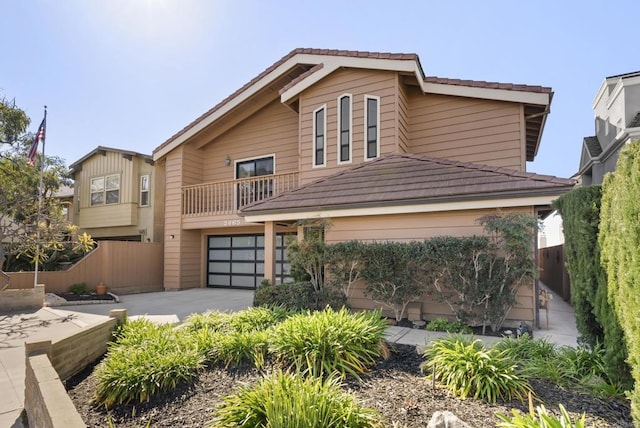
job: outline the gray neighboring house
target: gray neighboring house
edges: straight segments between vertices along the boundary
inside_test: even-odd
[[[640,71],[607,77],[602,84],[593,101],[593,107],[595,115],[595,135],[583,138],[583,144],[578,175],[583,186],[601,184],[606,173],[614,171],[621,148],[629,142],[640,138]]]

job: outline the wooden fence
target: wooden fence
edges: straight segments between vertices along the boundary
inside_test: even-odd
[[[96,249],[66,271],[38,272],[38,283],[45,284],[45,292],[66,292],[71,284],[84,283],[91,289],[101,282],[107,285],[110,291],[119,294],[128,294],[163,290],[163,243],[124,242],[120,241],[99,241]],[[24,289],[33,288],[34,282],[34,272],[13,272],[8,274],[12,280],[7,289]]]
[[[557,294],[562,297],[565,301],[570,302],[571,294],[569,276],[565,264],[566,261],[564,244],[556,246],[539,249],[539,270],[540,280],[544,283]]]

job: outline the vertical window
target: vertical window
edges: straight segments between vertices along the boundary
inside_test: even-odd
[[[115,204],[119,203],[120,175],[111,175],[106,177],[105,196],[105,204]]]
[[[251,203],[272,197],[274,188],[274,179],[268,176],[274,175],[274,155],[267,157],[250,159],[236,162],[236,166],[235,179],[240,180],[237,184],[237,199],[236,208],[240,208]],[[256,178],[263,176],[265,178]]]
[[[149,206],[149,194],[150,190],[149,181],[149,175],[142,175],[140,178],[140,206]]]
[[[352,97],[350,94],[346,94],[338,98],[338,159],[338,163],[349,163],[351,160],[351,142],[352,138],[351,133],[352,123]]]
[[[365,159],[372,159],[379,156],[379,124],[380,120],[379,111],[379,97],[365,95]]]
[[[100,205],[104,204],[104,177],[99,177],[91,179],[90,186],[90,194],[91,192],[90,201],[90,206]]]
[[[314,139],[313,166],[324,166],[326,162],[326,106],[324,106],[314,111],[313,129]]]

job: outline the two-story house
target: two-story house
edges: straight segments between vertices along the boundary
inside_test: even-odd
[[[574,186],[572,180],[526,173],[526,162],[535,158],[552,96],[551,88],[426,77],[417,55],[309,49],[295,49],[155,149],[153,158],[165,179],[165,248],[164,289],[199,287],[255,287],[265,278],[274,283],[285,281],[288,271],[285,248],[287,235],[300,235],[302,220],[330,219],[331,225],[324,233],[328,243],[358,239],[365,241],[407,241],[442,235],[462,236],[483,233],[476,219],[497,209],[536,213],[549,207],[551,201]],[[524,288],[509,318],[532,321],[535,316],[535,289]],[[441,304],[426,296],[421,308],[425,317],[451,313]],[[354,308],[371,308],[374,304],[358,289],[350,303]]]
[[[155,185],[157,176],[151,156],[131,151],[99,146],[69,166],[74,183],[73,203],[70,220],[97,240],[118,240],[148,242],[160,242],[162,237],[162,188]]]
[[[606,173],[614,171],[621,148],[627,143],[634,140],[640,139],[640,71],[607,77],[600,87],[593,101],[593,108],[595,115],[595,135],[584,137],[578,175],[583,185],[601,184]]]

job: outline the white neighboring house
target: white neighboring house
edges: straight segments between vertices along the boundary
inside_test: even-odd
[[[543,248],[552,247],[564,244],[564,240],[562,219],[557,210],[547,216],[542,222],[542,224],[538,232],[538,248],[542,249]]]
[[[602,183],[605,174],[614,170],[616,165],[619,153],[622,147],[631,141],[640,139],[640,71],[607,77],[602,84],[593,101],[593,107],[595,115],[595,135],[584,137],[579,169],[578,174],[581,184],[585,186]]]

